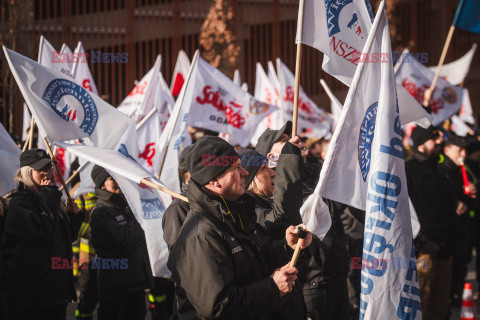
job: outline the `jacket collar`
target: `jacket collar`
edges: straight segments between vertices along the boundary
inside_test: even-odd
[[[127,207],[128,207],[128,203],[125,198],[123,194],[118,194],[109,192],[105,190],[97,188],[95,188],[95,193],[97,197],[97,204],[109,207],[114,207],[123,210]]]
[[[424,163],[428,163],[437,164],[439,159],[439,156],[429,156],[417,150],[415,150],[412,157],[418,161]]]

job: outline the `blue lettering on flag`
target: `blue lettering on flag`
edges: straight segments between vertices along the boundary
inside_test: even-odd
[[[154,198],[156,199],[139,199],[141,200],[141,204],[143,215],[143,219],[148,220],[158,219],[162,218],[165,211],[165,208],[162,202],[159,198]]]

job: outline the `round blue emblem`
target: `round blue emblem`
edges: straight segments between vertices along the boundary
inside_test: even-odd
[[[371,158],[371,148],[374,136],[375,126],[377,111],[378,101],[369,107],[366,112],[360,128],[358,146],[358,158],[363,180],[366,181],[367,176],[370,168]]]

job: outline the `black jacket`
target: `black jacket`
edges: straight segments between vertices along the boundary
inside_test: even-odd
[[[7,214],[2,247],[2,255],[7,296],[10,312],[20,309],[52,305],[64,305],[75,299],[75,293],[73,285],[72,260],[72,240],[78,231],[82,217],[63,213],[61,215],[61,192],[55,187],[41,187],[40,197],[20,183],[16,192],[12,194]]]
[[[178,310],[179,319],[288,319],[304,319],[303,307],[300,300],[291,301],[290,294],[280,299],[278,288],[271,276],[275,268],[279,268],[288,262],[293,252],[286,244],[285,240],[272,242],[261,227],[257,224],[254,212],[254,201],[246,194],[237,201],[227,201],[231,214],[229,214],[226,206],[220,198],[212,194],[192,180],[189,184],[188,197],[191,209],[176,241],[171,249],[168,265],[177,284],[177,296],[188,298],[194,309],[188,309],[184,306]]]
[[[416,249],[444,258],[449,257],[452,253],[454,242],[455,219],[457,199],[455,191],[451,184],[439,170],[437,158],[430,158],[416,150],[411,159],[406,162],[405,166],[409,196],[413,204],[420,223],[420,231],[415,241],[415,245]]]
[[[97,255],[92,264],[97,263],[95,269],[98,265],[99,295],[100,301],[112,295],[129,293],[152,287],[153,279],[145,238],[144,232],[132,213],[124,196],[96,188],[97,202],[91,216],[90,224],[91,230],[91,242]]]
[[[190,206],[188,202],[175,198],[166,210],[162,219],[163,237],[170,251],[177,238],[181,228],[187,216],[188,211],[190,210]],[[182,191],[181,195],[186,195],[188,191],[188,185],[182,183]]]

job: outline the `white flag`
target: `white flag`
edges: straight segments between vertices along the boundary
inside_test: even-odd
[[[298,110],[298,125],[299,131],[306,130],[306,135],[320,138],[326,136],[330,133],[331,126],[334,121],[325,111],[320,109],[306,94],[300,85],[299,91]],[[281,88],[280,95],[283,113],[283,121],[293,120],[295,75],[282,63],[280,59],[277,59],[277,70]]]
[[[473,130],[462,120],[456,115],[453,115],[451,118],[452,123],[450,129],[458,136],[464,137],[468,135],[468,133]]]
[[[478,44],[474,43],[471,48],[464,56],[457,60],[447,64],[443,65],[440,72],[440,76],[446,80],[450,83],[454,85],[460,85],[464,80],[468,74],[471,64],[474,55],[476,50],[477,45]],[[437,66],[429,67],[429,68],[434,74],[437,70]]]
[[[151,110],[153,108],[155,95],[151,93],[155,91],[159,78],[158,75],[160,73],[161,57],[159,54],[152,69],[149,70],[147,74],[143,77],[118,107],[118,110],[131,117],[136,116],[139,121],[141,117],[146,116]]]
[[[407,186],[404,163],[399,109],[397,101],[395,79],[392,62],[384,63],[383,62],[359,64],[332,140],[316,191],[324,197],[366,210],[361,284],[360,319],[421,319],[421,310],[415,254],[413,247],[412,229]],[[385,8],[385,1],[382,1],[364,49],[367,55],[375,53],[391,54],[390,36]]]
[[[108,148],[113,148],[128,126],[129,122],[128,118],[96,95],[90,93],[81,86],[62,75],[39,64],[34,61],[15,52],[3,47],[11,71],[37,123],[40,137],[46,137],[53,141],[64,141],[85,138],[89,138],[93,145]]]
[[[182,50],[180,50],[177,59],[173,74],[172,79],[170,90],[175,98],[179,95],[185,81],[187,75],[190,68],[190,62],[186,53]]]
[[[336,97],[322,78],[320,82],[322,86],[331,100],[331,111],[333,116],[337,121],[340,115],[341,111],[343,107],[339,100]]]
[[[324,0],[320,1],[314,0],[304,0],[299,3],[304,3],[304,8],[299,7],[299,15],[297,28],[296,43],[302,43],[313,47],[324,53],[323,70],[349,86],[359,62],[360,55],[371,27],[371,19],[373,19],[373,15],[368,1],[362,0]]]
[[[75,50],[76,57],[77,57],[75,62],[72,68],[72,74],[77,83],[81,84],[83,88],[84,88],[98,95],[99,95],[98,90],[88,65],[88,61],[87,56],[84,50],[82,42],[80,41],[77,46]]]
[[[233,80],[232,80],[235,85],[240,86],[242,85],[240,71],[237,69],[235,69],[234,73]]]
[[[152,269],[154,276],[169,277],[170,273],[166,266],[168,258],[168,249],[166,244],[163,239],[163,232],[161,224],[162,218],[166,208],[171,202],[171,197],[141,183],[142,178],[157,181],[147,170],[137,163],[134,157],[135,150],[128,149],[128,142],[120,144],[117,151],[80,145],[70,145],[65,143],[55,142],[55,144],[82,158],[90,162],[104,167],[118,183],[130,206],[137,220],[144,230]],[[135,149],[135,135],[126,137],[129,142],[134,142],[132,149]]]
[[[254,97],[259,101],[279,107],[280,103],[279,99],[278,92],[275,87],[271,82],[260,63],[257,62],[256,67],[256,76],[254,93]],[[255,146],[258,141],[258,139],[261,135],[267,128],[278,129],[284,124],[280,121],[281,114],[280,116],[281,110],[276,110],[270,114],[264,119],[260,123],[251,139],[251,144]]]
[[[404,57],[400,66],[396,74],[396,80],[397,84],[401,85],[416,99],[419,104],[423,103],[425,90],[429,88],[434,78],[434,73],[418,61],[415,57],[408,53]],[[430,103],[432,119],[432,125],[437,126],[459,110],[461,105],[463,92],[462,88],[449,84],[446,80],[439,78],[433,95]]]
[[[27,132],[30,127],[31,123],[31,117],[30,112],[25,102],[23,105],[23,112],[22,133],[22,137],[21,137],[23,141],[27,141],[26,140],[28,136],[28,132]]]
[[[38,61],[39,64],[67,76],[67,77],[72,78],[71,72],[71,68],[68,61],[69,61],[70,57],[68,56],[68,52],[57,52],[51,44],[50,44],[43,35],[40,38]],[[70,50],[63,47],[61,48],[64,50]]]
[[[0,167],[0,196],[2,196],[13,190],[17,183],[13,180],[16,173],[20,167],[20,157],[21,151],[0,122],[0,157],[2,164]]]
[[[68,72],[71,77],[73,77],[72,68],[73,70],[74,60],[76,60],[74,57],[73,53],[66,43],[64,43],[61,48],[60,53],[62,59],[67,67]]]
[[[160,118],[160,114],[157,109],[153,109],[150,114],[146,116],[144,120],[139,124],[139,128],[137,130],[138,145],[139,149],[138,158],[138,162],[154,175],[159,169],[161,157],[158,151],[158,144],[162,131],[162,127]]]
[[[259,101],[246,92],[240,87],[236,86],[229,78],[200,57],[193,66],[192,77],[186,85],[194,87],[193,96],[183,102],[191,104],[188,122],[190,126],[203,128],[228,134],[230,135],[229,142],[234,145],[238,144],[245,148],[248,145],[260,121],[273,111],[278,109],[276,107]]]
[[[459,118],[463,121],[473,125],[475,124],[475,120],[473,116],[473,112],[470,98],[468,89],[464,88],[463,89],[462,104],[459,113]]]

